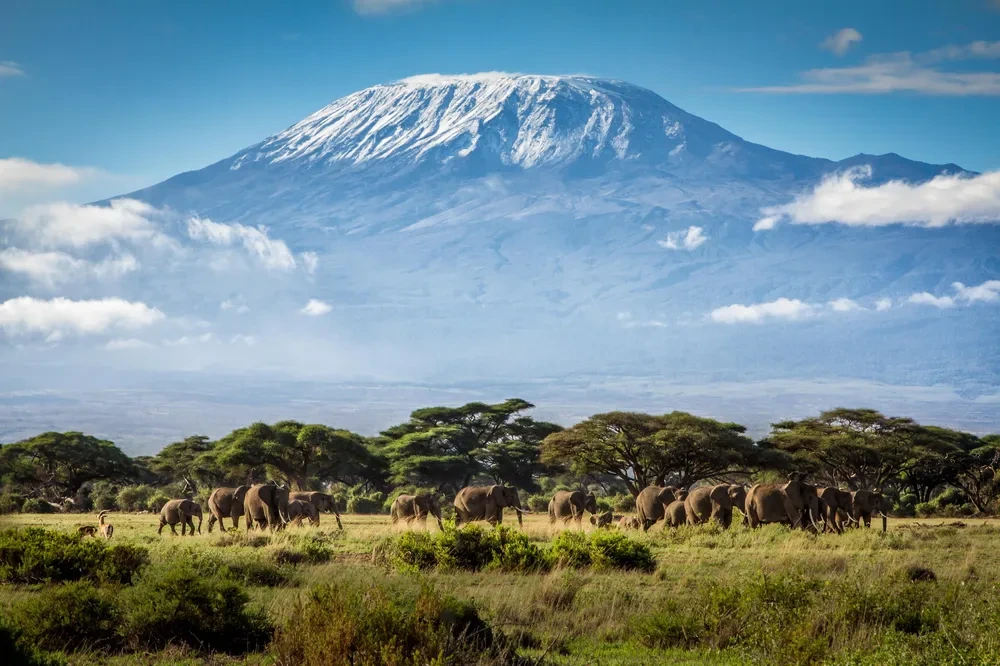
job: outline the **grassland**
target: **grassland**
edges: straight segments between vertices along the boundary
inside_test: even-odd
[[[384,516],[343,515],[344,531],[325,517],[320,527],[291,528],[273,536],[240,537],[217,532],[189,537],[158,535],[156,515],[111,514],[115,540],[148,547],[153,566],[178,559],[217,557],[220,561],[276,563],[283,578],[260,585],[252,574],[248,579],[250,596],[280,627],[318,584],[380,584],[402,589],[431,585],[439,592],[473,603],[493,628],[506,634],[525,657],[545,663],[568,665],[696,664],[789,663],[899,664],[920,663],[1000,663],[1000,520],[890,520],[890,531],[855,530],[843,535],[814,535],[773,525],[753,532],[738,525],[725,532],[711,526],[665,530],[658,524],[649,533],[630,536],[650,546],[658,563],[654,573],[557,569],[545,574],[451,571],[398,572],[372,563],[375,546],[397,531]],[[169,648],[150,654],[111,657],[85,651],[69,657],[72,663],[277,663],[268,650],[241,656],[206,655],[187,648]],[[0,527],[35,526],[67,531],[94,520],[90,515],[22,515],[0,517]],[[321,535],[333,558],[323,563],[298,562],[287,555],[304,535]],[[7,610],[43,592],[41,585],[0,585],[0,610]],[[543,516],[526,516],[524,530],[533,542],[545,546],[557,532]]]

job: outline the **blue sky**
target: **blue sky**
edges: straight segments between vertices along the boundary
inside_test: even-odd
[[[0,8],[0,157],[101,169],[104,177],[69,197],[118,194],[215,161],[286,127],[336,98],[371,85],[425,72],[518,71],[532,73],[583,73],[626,80],[653,89],[670,101],[753,141],[795,152],[839,159],[860,152],[894,152],[928,162],[952,162],[979,171],[1000,168],[1000,47],[1000,0],[882,0],[878,2],[705,2],[554,0],[544,2],[453,0],[331,0],[305,3],[245,2],[240,4],[179,1],[68,1],[6,0]],[[842,91],[799,91],[806,71],[865,67],[869,70],[817,75],[862,88],[872,65],[890,62],[889,76],[918,90]],[[841,50],[824,40],[849,27],[861,38],[841,40]],[[945,91],[951,73],[979,74]]]

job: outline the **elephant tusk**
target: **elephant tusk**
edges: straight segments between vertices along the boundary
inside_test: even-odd
[[[534,512],[528,509],[520,508],[515,508],[516,511],[527,514],[533,514]]]
[[[807,510],[808,514],[809,514],[810,520],[813,526],[813,528],[817,530],[818,533],[819,529],[814,519],[813,518],[811,510]]]

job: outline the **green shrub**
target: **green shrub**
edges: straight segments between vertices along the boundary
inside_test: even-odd
[[[590,543],[585,533],[566,530],[559,533],[552,541],[550,553],[554,561],[561,566],[576,568],[585,568],[590,566],[592,562]]]
[[[90,498],[93,508],[98,511],[107,510],[115,510],[119,508],[116,499],[117,491],[111,483],[105,480],[101,480],[93,484],[90,491]]]
[[[123,511],[133,512],[138,511],[147,510],[148,506],[148,501],[155,493],[155,489],[147,485],[132,485],[121,488],[117,494],[116,501],[119,508]]]
[[[327,534],[315,534],[302,536],[298,536],[296,540],[296,545],[307,563],[314,564],[326,563],[332,559],[333,555],[333,550],[329,544],[330,538]]]
[[[85,648],[89,650],[110,651],[118,646],[117,628],[119,621],[118,612],[111,596],[87,581],[77,581],[47,588],[14,605],[9,614],[9,622],[18,629],[19,634],[24,641],[44,650],[61,650],[72,651]]]
[[[177,559],[161,565],[147,568],[130,588],[126,588],[119,597],[122,620],[121,631],[129,647],[136,650],[158,650],[169,644],[185,644],[197,649],[238,654],[261,648],[269,639],[273,630],[264,610],[249,606],[249,597],[242,585],[221,569],[213,575],[204,575],[187,559]]]
[[[614,503],[611,498],[607,497],[600,497],[596,499],[596,504],[598,509],[598,513],[614,512],[615,508]]]
[[[516,655],[504,647],[504,642],[478,614],[473,606],[445,597],[426,587],[416,594],[395,592],[382,585],[351,585],[339,584],[316,587],[307,602],[296,607],[286,625],[278,630],[273,645],[278,663],[308,666],[352,666],[356,664],[392,664],[396,666],[413,666],[455,664],[518,663]]]
[[[96,582],[129,583],[133,577],[148,561],[148,553],[146,549],[128,544],[108,545],[105,541],[96,539],[82,539],[77,535],[35,528],[0,530],[0,582],[21,583],[72,581],[86,578]]]
[[[385,495],[381,493],[377,493],[370,496],[353,496],[348,499],[347,508],[348,513],[373,515],[382,513],[385,500]]]
[[[39,498],[32,498],[25,501],[21,507],[21,513],[47,514],[51,514],[56,512],[56,509],[48,502]]]
[[[461,529],[447,528],[442,532],[435,533],[407,532],[397,537],[389,537],[375,548],[376,560],[399,569],[410,570],[435,567],[476,571],[489,568],[510,572],[532,572],[548,570],[551,566],[547,553],[521,532],[502,526],[489,530],[474,525]]]
[[[213,576],[219,574],[229,577],[242,584],[257,587],[274,587],[295,583],[295,573],[293,569],[268,560],[261,553],[236,550],[228,551],[207,550],[196,548],[192,548],[184,552],[183,557],[190,561],[202,576]]]
[[[624,513],[635,511],[635,499],[629,492],[617,495],[609,496],[609,500],[611,500],[615,512]]]
[[[5,624],[2,617],[0,617],[0,655],[3,655],[4,662],[16,666],[64,666],[65,661],[58,657],[46,654],[23,639],[16,629]]]
[[[618,532],[595,532],[590,540],[592,564],[596,569],[610,569],[637,570],[651,573],[656,568],[656,562],[651,550],[647,545]]]
[[[172,498],[160,491],[156,491],[146,500],[146,509],[153,513],[159,513],[164,505]]]
[[[19,495],[11,493],[5,493],[0,496],[0,515],[19,513],[24,502],[23,498]]]
[[[549,504],[551,497],[547,495],[532,495],[527,498],[527,507],[532,511],[539,513],[547,513]]]

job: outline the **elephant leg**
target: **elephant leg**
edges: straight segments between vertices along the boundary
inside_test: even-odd
[[[186,536],[187,521],[185,517],[182,517],[180,522],[182,527],[181,532],[181,536]]]
[[[216,522],[219,522],[221,531],[225,531],[225,529],[221,519],[217,519],[214,512],[210,512],[210,516],[208,520],[208,524],[207,528],[209,533],[211,533]]]
[[[159,525],[158,534],[159,535],[161,535],[162,534],[162,530],[166,523],[161,520]]]
[[[177,536],[176,528],[174,523],[169,523],[170,528],[173,535],[176,536]]]

